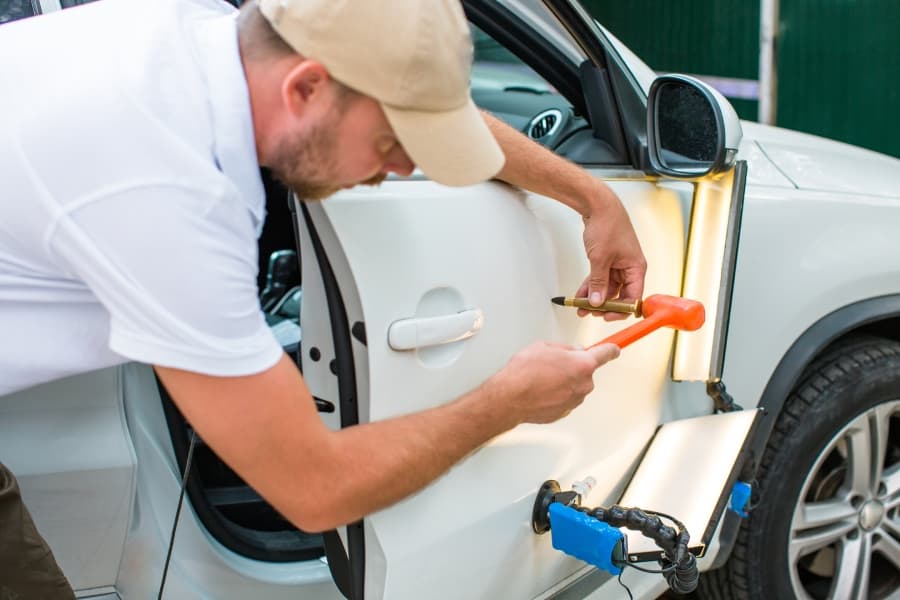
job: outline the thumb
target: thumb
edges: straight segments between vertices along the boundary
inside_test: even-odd
[[[610,269],[607,263],[602,265],[592,265],[591,273],[588,282],[588,297],[592,306],[598,306],[605,301],[609,283],[609,273]]]
[[[586,352],[590,353],[591,357],[595,360],[597,368],[610,361],[619,357],[620,353],[620,349],[617,345],[610,343],[605,343],[586,349]]]

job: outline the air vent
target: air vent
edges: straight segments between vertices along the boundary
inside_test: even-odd
[[[562,112],[556,109],[551,109],[538,114],[530,123],[528,129],[528,136],[535,140],[540,140],[549,136],[555,132],[559,127],[562,121]]]

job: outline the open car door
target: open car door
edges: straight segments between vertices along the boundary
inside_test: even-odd
[[[572,310],[551,305],[550,297],[574,292],[587,272],[579,215],[550,199],[524,195],[502,184],[490,183],[454,191],[428,181],[399,180],[384,182],[377,194],[350,192],[305,209],[336,275],[346,313],[346,329],[365,333],[350,339],[360,423],[383,419],[437,406],[472,390],[503,366],[514,353],[537,339],[579,344],[593,343],[623,326],[596,319],[579,319]],[[422,492],[364,521],[366,598],[458,598],[461,581],[478,597],[534,597],[579,568],[531,532],[530,517],[534,493],[544,479],[596,477],[595,501],[614,500],[660,420],[673,339],[672,331],[663,331],[642,341],[596,375],[596,391],[570,416],[549,426],[523,425],[491,441]],[[645,246],[651,268],[646,288],[663,293],[679,295],[684,243],[684,218],[679,194],[638,180],[618,183],[617,190],[629,208]],[[411,340],[411,344],[392,348],[391,335],[401,326],[438,318],[459,318],[464,324],[440,337]],[[316,397],[320,395],[314,372],[329,369],[321,379],[333,379],[328,366],[332,357],[312,363],[308,351],[319,346],[304,324],[304,372]],[[303,311],[318,312],[307,299]]]

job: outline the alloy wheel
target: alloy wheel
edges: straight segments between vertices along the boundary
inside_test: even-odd
[[[900,585],[900,400],[878,405],[857,416],[834,436],[819,454],[804,482],[793,512],[788,548],[791,582],[796,598],[806,600],[821,600],[826,598],[864,600],[887,598],[896,595]]]

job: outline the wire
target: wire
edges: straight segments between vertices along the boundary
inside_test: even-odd
[[[628,586],[623,582],[622,577],[626,568],[631,568],[645,573],[654,574],[665,574],[675,570],[675,565],[663,569],[657,570],[646,569],[626,562],[619,564],[621,570],[620,571],[617,578],[618,582],[625,590],[628,595],[629,600],[633,600],[633,596]]]
[[[646,573],[653,574],[666,574],[674,570],[677,567],[674,564],[668,567],[662,569],[656,570],[648,569],[626,562],[621,563],[622,568],[627,567]]]
[[[622,568],[619,573],[617,578],[619,583],[625,590],[628,595],[629,600],[633,600],[633,596],[629,588],[623,581],[622,576],[625,570],[626,569]]]
[[[163,593],[174,545],[175,536],[183,501],[192,461],[192,457],[197,438],[196,431],[192,429],[190,443],[184,469],[179,498],[172,529],[166,558],[163,571],[157,599],[161,600]]]
[[[686,529],[683,523],[677,519],[665,513],[660,512],[656,511],[652,511],[646,510],[648,511],[642,511],[646,514],[650,514],[658,516],[667,519],[672,522],[678,527],[682,529]]]
[[[748,514],[760,505],[761,501],[760,497],[761,493],[758,480],[755,477],[749,484],[751,488],[751,495],[748,499],[747,504],[744,508],[744,512]],[[754,503],[753,499],[754,491],[756,496],[756,500]]]

